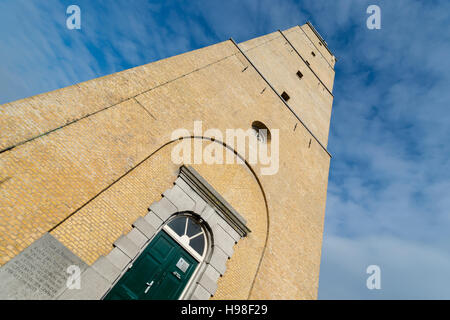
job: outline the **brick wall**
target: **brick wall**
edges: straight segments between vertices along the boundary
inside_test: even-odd
[[[253,121],[261,121],[270,129],[280,129],[280,169],[276,175],[261,175],[259,165],[251,165],[256,176],[244,165],[192,165],[247,221],[252,233],[237,245],[232,259],[228,261],[227,272],[220,280],[215,298],[266,298],[311,299],[317,296],[324,213],[330,156],[271,89],[230,40],[212,46],[76,85],[3,105],[0,111],[0,265],[5,263],[48,231],[88,264],[111,251],[114,240],[131,229],[131,223],[147,213],[147,209],[174,181],[179,166],[171,162],[171,132],[179,127],[192,131],[194,120],[203,120],[203,129],[250,128]],[[279,35],[273,34],[240,46],[277,90],[290,89],[292,107],[321,143],[326,145],[331,111],[332,96],[319,85],[317,79]],[[332,84],[334,73],[328,70],[324,59],[313,66],[324,78],[322,82]],[[286,31],[294,46],[305,38],[298,27]],[[306,77],[300,80],[292,76],[301,67]]]

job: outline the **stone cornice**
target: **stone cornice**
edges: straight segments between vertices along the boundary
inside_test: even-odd
[[[245,237],[251,230],[246,225],[246,220],[200,175],[190,166],[183,165],[180,169],[179,176],[185,182],[205,201],[214,208],[216,209],[218,214],[231,226],[232,226],[241,237]]]

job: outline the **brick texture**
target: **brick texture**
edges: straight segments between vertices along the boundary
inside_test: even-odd
[[[192,165],[246,220],[251,233],[235,245],[225,273],[218,281],[218,288],[213,299],[315,299],[317,295],[325,204],[330,156],[287,108],[230,40],[212,46],[62,89],[6,104],[0,108],[0,265],[4,264],[48,231],[88,264],[112,251],[114,241],[131,230],[133,222],[147,214],[149,205],[161,199],[161,193],[173,186],[180,165],[172,162],[170,153],[177,142],[170,143],[172,131],[183,127],[192,132],[195,120],[203,120],[203,129],[216,128],[224,132],[228,128],[249,129],[253,121],[261,121],[271,130],[280,129],[279,172],[274,175],[260,175],[261,165],[229,164],[196,164]],[[287,90],[291,98],[288,103],[319,140],[326,146],[333,99],[278,32],[243,43],[239,46],[278,91]],[[328,52],[321,49],[311,63],[313,69],[330,88],[335,75],[329,64],[333,57],[323,57]],[[298,27],[284,31],[297,50],[306,54],[318,40],[309,30],[309,37]],[[305,75],[300,81],[295,74],[300,68]],[[204,141],[203,148],[212,142]],[[223,147],[223,152],[232,152]]]

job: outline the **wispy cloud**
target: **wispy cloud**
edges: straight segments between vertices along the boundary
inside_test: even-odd
[[[450,175],[449,156],[450,148],[445,142],[450,137],[448,103],[450,99],[449,87],[449,60],[444,58],[449,52],[449,2],[377,1],[382,10],[382,30],[372,31],[365,28],[365,10],[370,2],[348,1],[352,8],[345,22],[334,23],[337,19],[324,20],[317,14],[320,26],[330,34],[332,46],[341,58],[337,66],[335,101],[329,145],[334,157],[332,161],[327,207],[319,296],[325,298],[450,298],[450,279],[445,272],[449,262],[449,187]],[[377,264],[385,271],[384,286],[380,292],[375,293],[365,288],[365,268],[371,264]],[[338,35],[347,29],[341,40]],[[338,1],[333,4],[337,7],[343,3]]]

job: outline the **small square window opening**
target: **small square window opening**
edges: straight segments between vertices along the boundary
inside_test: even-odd
[[[289,95],[285,92],[284,91],[281,95],[281,96],[283,99],[283,100],[287,102],[290,98]]]

